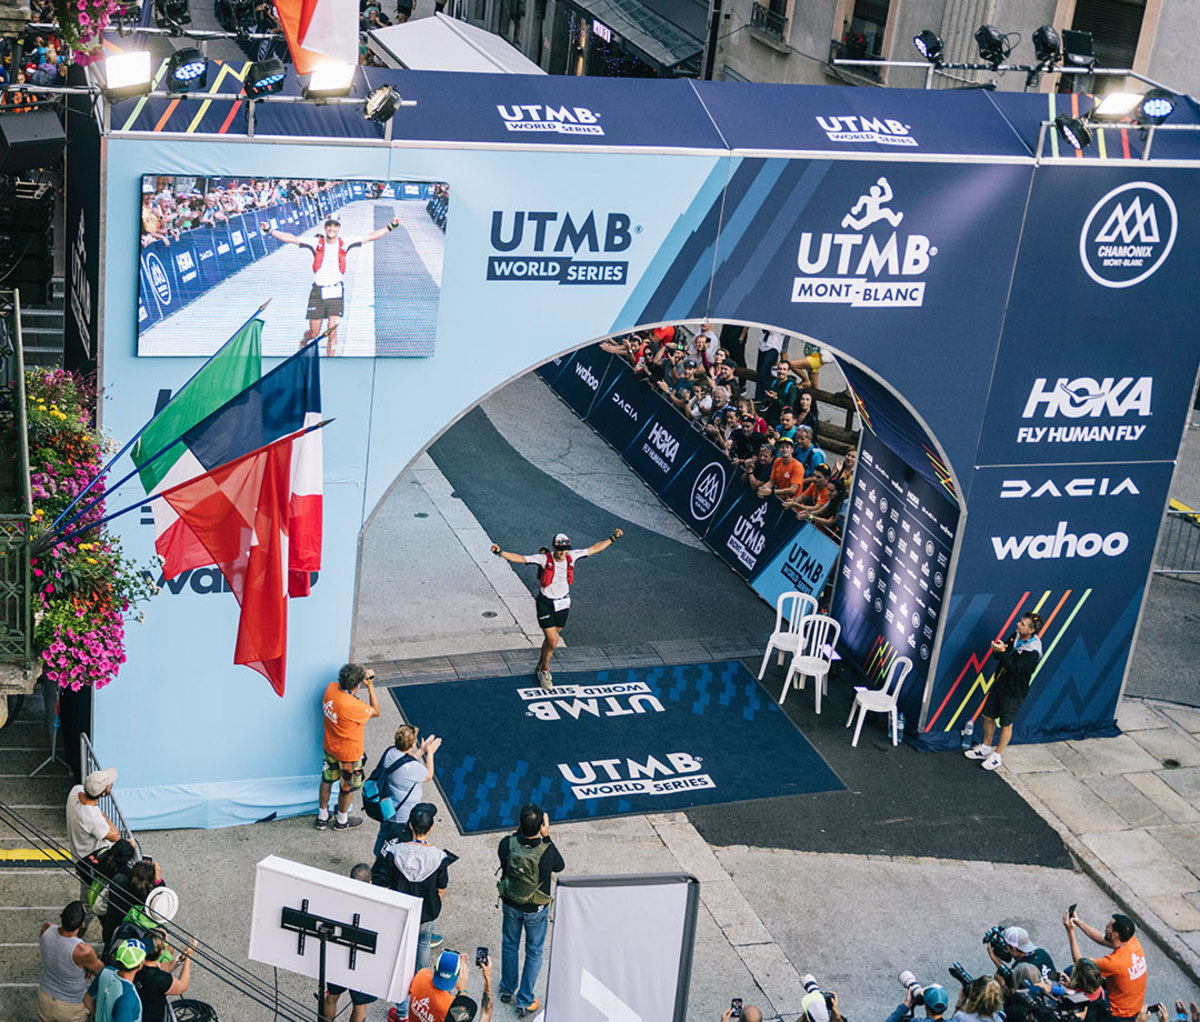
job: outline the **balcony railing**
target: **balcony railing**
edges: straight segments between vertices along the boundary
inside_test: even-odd
[[[873,53],[863,40],[841,41],[834,39],[830,45],[830,67],[836,76],[851,82],[854,78],[880,80],[880,68],[868,66],[840,67],[833,65],[834,59],[865,60],[879,59],[879,54]]]
[[[770,8],[754,1],[751,11],[751,28],[769,37],[782,42],[786,40],[788,19]]]
[[[31,505],[24,372],[17,291],[0,291],[0,449],[7,464],[0,467],[5,474],[0,483],[0,663],[29,665],[32,655],[32,611],[29,536]]]

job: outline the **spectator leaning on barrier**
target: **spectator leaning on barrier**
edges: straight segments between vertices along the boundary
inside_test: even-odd
[[[1114,1020],[1135,1019],[1143,1007],[1148,973],[1145,954],[1135,934],[1135,925],[1127,915],[1113,914],[1102,933],[1069,912],[1063,916],[1063,924],[1067,932],[1072,960],[1078,962],[1081,958],[1075,929],[1080,929],[1096,943],[1112,948],[1109,954],[1094,961],[1104,979]]]
[[[775,457],[775,446],[769,441],[765,441],[759,449],[755,458],[749,462],[744,474],[744,478],[749,488],[757,493],[763,487],[769,485]]]
[[[49,921],[42,925],[39,943],[41,962],[41,974],[37,998],[39,1022],[84,1022],[89,1015],[83,1003],[88,983],[88,974],[97,975],[103,968],[103,964],[92,947],[81,938],[85,915],[84,905],[79,901],[72,901],[61,911],[59,926]]]
[[[337,681],[329,683],[323,695],[324,735],[323,750],[324,766],[320,785],[318,814],[315,824],[317,830],[324,830],[329,826],[330,816],[328,805],[334,781],[340,781],[336,817],[332,827],[336,830],[347,830],[363,825],[363,817],[349,815],[353,793],[362,787],[365,777],[364,731],[366,721],[381,714],[373,682],[375,673],[355,663],[348,663],[340,669]],[[363,703],[355,694],[364,683],[368,689],[369,705]]]
[[[796,458],[801,464],[806,478],[812,475],[816,466],[825,463],[827,459],[823,450],[815,444],[815,437],[811,427],[801,425],[796,427],[795,433],[796,447]]]
[[[774,495],[782,499],[793,496],[799,491],[803,478],[803,470],[799,463],[792,457],[793,443],[791,439],[781,436],[778,442],[778,457],[771,469],[769,481],[758,489],[758,496],[763,497]]]

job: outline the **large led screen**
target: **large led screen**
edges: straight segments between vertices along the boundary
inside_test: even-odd
[[[142,177],[137,348],[139,356],[209,356],[264,303],[263,354],[285,356],[318,335],[323,356],[428,356],[434,352],[449,197],[448,185],[438,182],[165,176]]]

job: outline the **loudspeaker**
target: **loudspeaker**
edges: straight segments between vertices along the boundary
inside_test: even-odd
[[[57,113],[51,110],[41,109],[23,113],[0,113],[0,173],[7,174],[53,166],[61,156],[66,142],[64,130]]]

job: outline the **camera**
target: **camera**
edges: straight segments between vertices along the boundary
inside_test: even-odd
[[[1012,966],[1002,964],[997,966],[996,973],[1010,989],[1012,988],[1013,974]]]
[[[984,935],[982,942],[990,947],[997,957],[1006,962],[1012,961],[1011,950],[1005,938],[1005,928],[1001,925],[992,926]]]
[[[921,1005],[924,1003],[923,988],[917,981],[914,974],[910,970],[905,970],[900,973],[898,977],[899,982],[909,991],[914,1005]]]
[[[833,994],[821,991],[817,983],[813,974],[806,974],[800,978],[806,994],[821,994],[823,997],[827,1014],[832,1018],[833,1010]]]
[[[965,969],[960,962],[955,961],[948,969],[949,973],[961,986],[965,987],[971,984],[974,978]]]

